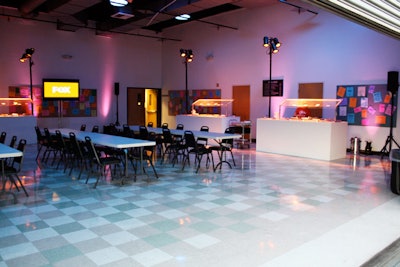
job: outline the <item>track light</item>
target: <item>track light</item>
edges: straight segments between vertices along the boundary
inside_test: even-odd
[[[122,7],[128,4],[128,1],[126,0],[110,0],[110,4],[113,6],[120,7]]]
[[[182,14],[175,17],[176,20],[185,21],[189,20],[191,17],[189,14]]]

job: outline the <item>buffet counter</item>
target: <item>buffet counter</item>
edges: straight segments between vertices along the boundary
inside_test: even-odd
[[[209,127],[209,132],[218,132],[222,133],[230,126],[230,122],[235,121],[239,122],[241,118],[237,116],[233,116],[213,115],[208,114],[194,115],[189,114],[185,115],[176,115],[176,124],[184,124],[184,130],[200,130],[201,126],[205,125]]]
[[[256,142],[256,151],[296,156],[324,160],[334,160],[346,157],[347,122],[339,122],[319,120],[279,119],[257,118]]]
[[[36,143],[37,139],[34,127],[37,125],[37,118],[33,116],[11,116],[7,117],[2,115],[0,118],[1,127],[1,131],[5,131],[7,134],[6,141],[6,145],[10,141],[12,136],[16,134],[18,142],[20,139],[26,139],[27,144],[31,144]]]

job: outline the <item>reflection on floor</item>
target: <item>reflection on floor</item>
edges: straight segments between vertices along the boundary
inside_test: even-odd
[[[216,172],[206,169],[203,163],[198,174],[194,172],[193,163],[182,172],[179,165],[162,164],[157,160],[156,165],[160,178],[156,180],[149,169],[149,176],[140,175],[136,183],[131,182],[122,186],[116,181],[101,181],[97,189],[93,189],[94,178],[86,185],[83,179],[77,181],[75,172],[71,177],[47,163],[37,165],[34,159],[37,147],[30,145],[26,154],[23,173],[30,197],[26,197],[22,192],[16,193],[18,204],[12,204],[12,195],[2,195],[0,214],[0,266],[125,266],[347,266],[358,266],[365,262],[400,236],[400,222],[399,218],[400,198],[390,192],[387,185],[390,174],[390,161],[386,158],[350,155],[345,159],[329,162],[256,152],[252,149],[235,150],[236,168],[230,169],[226,165]]]

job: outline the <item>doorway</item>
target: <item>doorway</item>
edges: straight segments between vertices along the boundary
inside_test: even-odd
[[[250,119],[250,86],[248,85],[242,85],[240,86],[233,86],[232,89],[232,97],[234,101],[233,100],[232,109],[232,115],[239,116],[242,122],[243,121],[249,121]]]
[[[151,122],[153,125],[153,127],[159,127],[161,124],[161,89],[136,88],[132,87],[127,87],[127,125],[139,125],[146,126]]]

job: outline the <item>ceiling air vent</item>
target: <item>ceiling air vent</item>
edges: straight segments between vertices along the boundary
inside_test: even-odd
[[[127,13],[123,12],[118,12],[110,16],[117,19],[126,20],[135,16],[132,14]]]

